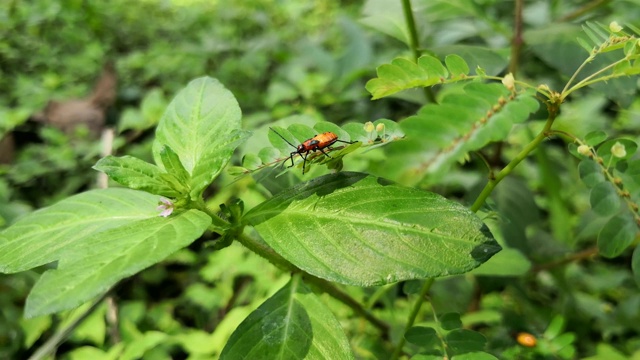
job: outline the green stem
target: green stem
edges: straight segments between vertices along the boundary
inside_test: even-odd
[[[391,360],[397,360],[401,354],[405,343],[405,338],[404,336],[414,324],[425,298],[432,285],[434,282],[434,278],[430,278],[425,280],[425,281],[417,299],[413,306],[404,330],[403,335],[399,341],[391,357]]]
[[[318,288],[344,304],[350,308],[357,314],[369,321],[372,325],[381,331],[383,339],[389,339],[389,325],[378,319],[369,312],[357,301],[331,283],[307,273],[297,267],[285,259],[265,244],[257,241],[242,233],[237,239],[240,243],[258,255],[264,258],[283,271],[302,274],[305,281],[309,284]]]
[[[90,315],[95,311],[111,291],[107,291],[99,298],[86,310],[79,316],[66,326],[58,331],[33,353],[29,360],[38,360],[46,358],[50,354],[54,352],[56,348],[62,344],[71,333]]]
[[[550,112],[549,116],[543,130],[528,144],[525,147],[515,158],[496,175],[494,179],[490,179],[470,209],[474,212],[477,212],[484,203],[498,183],[513,171],[516,166],[529,155],[532,151],[536,149],[539,145],[548,135],[550,129],[558,111],[554,110]]]
[[[196,207],[195,208],[205,213],[211,217],[212,223],[213,228],[209,228],[221,234],[222,234],[224,230],[229,228],[231,224],[221,218],[214,212],[205,205],[204,200],[201,199],[195,203]]]
[[[402,0],[402,4],[405,21],[407,25],[407,29],[409,33],[409,37],[410,47],[414,56],[414,60],[417,61],[421,54],[419,47],[418,35],[416,27],[411,4],[410,0]],[[425,96],[429,102],[436,103],[435,97],[428,87],[424,87],[423,89]]]

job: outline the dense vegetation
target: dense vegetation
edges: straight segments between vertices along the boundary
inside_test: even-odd
[[[640,230],[640,158],[636,151],[639,138],[640,8],[631,1],[479,1],[460,0],[276,1],[155,1],[9,0],[0,5],[0,358],[120,359],[300,358],[361,359],[640,359]]]

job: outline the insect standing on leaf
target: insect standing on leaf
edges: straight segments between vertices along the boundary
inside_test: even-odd
[[[339,140],[337,135],[332,132],[325,132],[321,134],[318,134],[311,138],[306,140],[297,146],[294,145],[273,129],[269,128],[287,143],[297,150],[290,153],[291,164],[289,167],[294,167],[293,155],[299,154],[303,159],[303,175],[305,172],[307,158],[310,152],[321,151],[326,157],[332,158],[322,149],[328,148],[336,142],[340,142],[348,144],[353,144],[354,142]]]

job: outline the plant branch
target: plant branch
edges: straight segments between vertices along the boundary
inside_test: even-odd
[[[89,316],[95,311],[111,291],[107,291],[99,298],[85,311],[65,327],[59,330],[41,346],[37,349],[29,359],[30,360],[38,360],[46,358],[49,354],[53,353],[58,346],[62,344],[71,333]]]
[[[597,245],[596,247],[592,247],[570,255],[563,258],[551,261],[547,263],[537,265],[532,268],[531,272],[536,273],[545,270],[547,270],[574,262],[578,261],[598,255],[598,250]]]
[[[549,117],[542,131],[508,164],[496,175],[494,179],[490,179],[470,209],[474,212],[477,212],[484,203],[498,183],[513,171],[517,165],[529,155],[532,151],[536,149],[543,140],[547,137],[554,120],[557,114],[557,110],[555,108],[549,112]]]
[[[572,12],[561,17],[559,21],[565,22],[567,21],[571,21],[601,6],[605,5],[612,0],[595,0],[589,3],[588,3]]]
[[[384,339],[389,339],[389,325],[378,319],[369,312],[357,301],[331,283],[325,280],[307,273],[294,265],[285,259],[264,243],[259,242],[244,234],[240,234],[237,239],[240,243],[258,255],[264,258],[283,271],[301,274],[307,283],[315,286],[353,310],[357,314],[363,317],[381,332]]]
[[[397,360],[401,354],[405,343],[405,339],[404,334],[406,334],[413,325],[421,308],[423,302],[434,281],[433,277],[425,280],[425,281],[417,299],[413,306],[404,330],[403,335],[399,341],[391,357],[392,360]]]
[[[515,77],[518,69],[519,59],[522,47],[523,42],[522,33],[523,23],[522,18],[523,4],[523,0],[515,0],[514,25],[512,42],[511,47],[511,57],[509,67],[509,72]]]

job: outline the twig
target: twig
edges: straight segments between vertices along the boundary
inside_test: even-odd
[[[563,258],[559,259],[546,263],[537,265],[532,268],[531,272],[536,273],[542,271],[547,270],[570,263],[579,261],[598,255],[598,247],[592,247],[573,254],[571,254]]]
[[[404,330],[403,335],[400,339],[391,357],[392,360],[398,359],[401,354],[405,343],[405,339],[404,334],[406,334],[413,325],[418,314],[421,308],[423,302],[434,281],[434,278],[430,278],[425,281],[417,299],[413,306],[412,310],[410,314]]]

